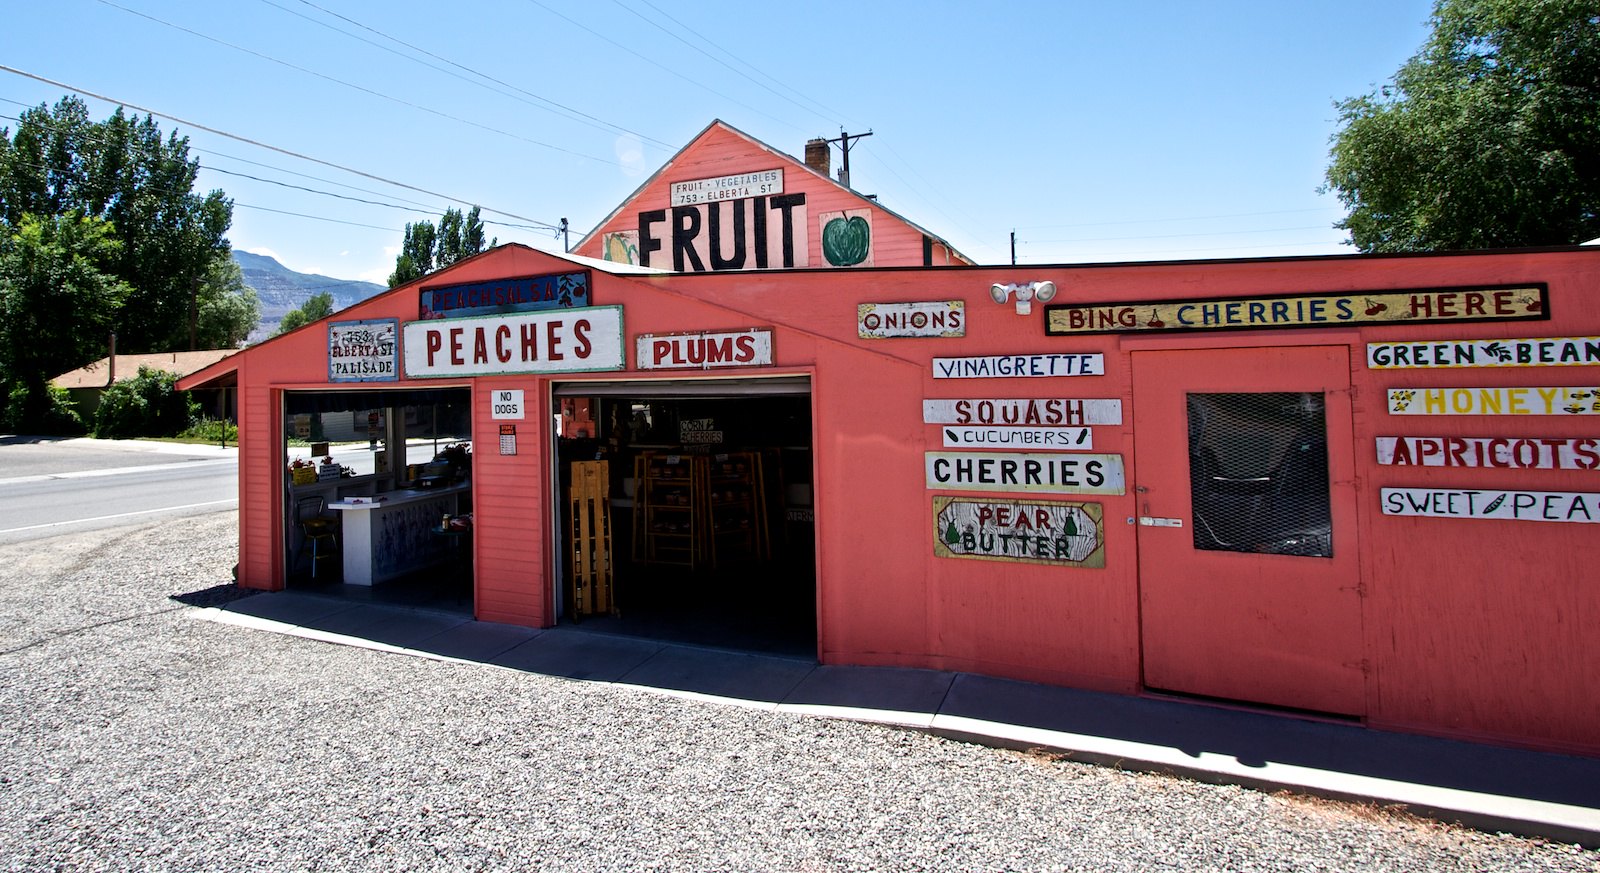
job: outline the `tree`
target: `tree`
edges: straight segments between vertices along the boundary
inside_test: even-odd
[[[1354,245],[1364,252],[1421,251],[1578,243],[1600,235],[1600,6],[1593,0],[1436,0],[1429,41],[1397,72],[1392,86],[1338,103],[1342,126],[1334,138],[1326,184],[1351,211],[1337,226],[1349,231]]]
[[[213,261],[208,269],[197,298],[196,327],[196,347],[204,349],[219,349],[239,347],[259,323],[260,303],[256,292],[244,283],[242,271],[237,262],[230,257]]]
[[[331,315],[334,311],[331,294],[324,292],[312,296],[300,307],[285,314],[274,335],[280,335]]]
[[[171,133],[165,140],[152,117],[128,117],[120,107],[104,122],[90,122],[85,104],[76,97],[66,97],[49,109],[42,105],[22,112],[15,133],[0,128],[0,223],[15,228],[24,214],[46,217],[73,213],[106,221],[120,248],[108,270],[132,289],[115,318],[120,348],[129,352],[165,351],[189,346],[192,313],[221,310],[240,315],[249,305],[227,297],[238,295],[240,286],[217,280],[217,263],[231,257],[226,232],[231,223],[231,202],[218,190],[202,196],[193,192],[200,164],[188,158],[188,140]]]
[[[109,271],[121,254],[108,222],[74,213],[41,217],[26,213],[0,239],[0,376],[9,399],[21,408],[8,410],[7,419],[20,427],[49,419],[51,402],[46,387],[50,378],[102,356],[118,311],[133,290]]]
[[[484,244],[484,228],[479,207],[475,206],[465,215],[453,207],[446,210],[437,226],[426,220],[406,225],[400,254],[397,258],[395,270],[389,278],[389,287],[393,288],[481,252],[497,244],[497,238]]]

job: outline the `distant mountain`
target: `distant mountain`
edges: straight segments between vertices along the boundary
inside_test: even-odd
[[[313,274],[300,273],[287,268],[271,257],[235,250],[232,255],[241,268],[245,284],[255,291],[261,301],[261,321],[249,338],[249,342],[256,342],[271,335],[287,312],[300,307],[312,296],[325,292],[331,294],[336,312],[388,289],[384,285],[356,280],[344,280]]]

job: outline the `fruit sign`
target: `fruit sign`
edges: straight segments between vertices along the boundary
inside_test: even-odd
[[[1105,566],[1102,505],[1095,503],[977,499],[938,496],[933,498],[935,556],[949,558],[966,558],[1101,569]]]
[[[1549,318],[1545,285],[1479,289],[1435,289],[1197,300],[1096,304],[1046,305],[1046,335],[1058,335],[1189,330],[1277,329],[1395,323],[1412,324],[1458,322],[1539,320]]]

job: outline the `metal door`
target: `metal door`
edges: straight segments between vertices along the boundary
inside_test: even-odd
[[[1355,518],[1348,348],[1315,347],[1133,352],[1135,472],[1144,681],[1148,688],[1324,712],[1359,715],[1364,711],[1359,572]]]

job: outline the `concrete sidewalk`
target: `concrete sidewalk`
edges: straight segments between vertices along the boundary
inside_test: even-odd
[[[1338,799],[1402,805],[1412,813],[1480,828],[1600,848],[1600,760],[1508,749],[1186,702],[1088,692],[958,673],[911,669],[820,666],[811,661],[685,646],[566,627],[542,630],[470,620],[462,615],[355,602],[295,592],[250,596],[222,606],[197,610],[197,616],[218,622],[408,655],[475,663],[578,680],[603,682],[718,703],[895,725],[988,745],[1053,751],[1070,759],[1269,790],[1287,790]]]

